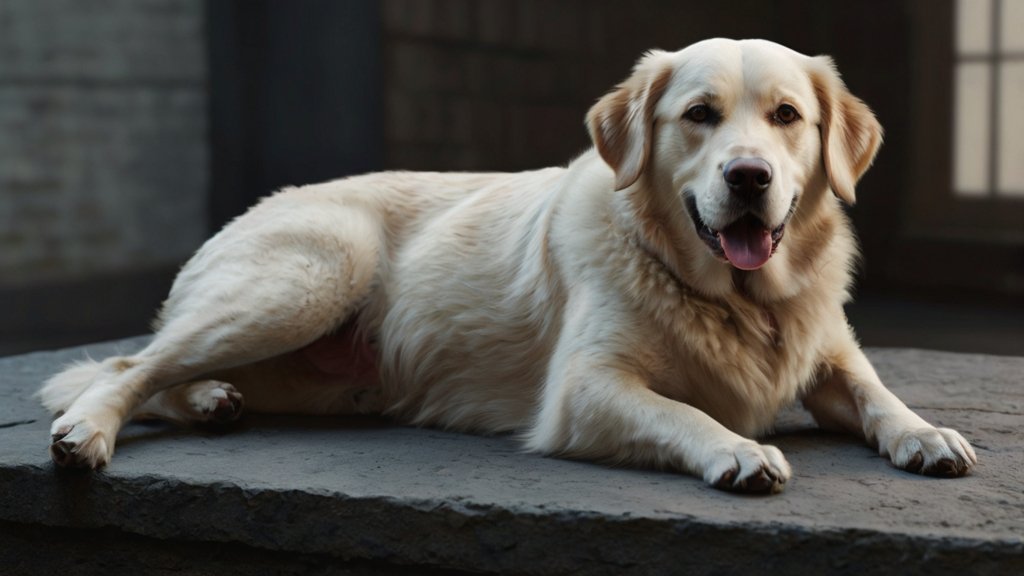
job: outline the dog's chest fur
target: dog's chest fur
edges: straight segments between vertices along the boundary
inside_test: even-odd
[[[620,316],[614,321],[633,332],[621,337],[633,349],[603,352],[628,356],[657,393],[696,406],[740,434],[756,435],[769,429],[779,408],[792,401],[812,379],[820,354],[813,346],[815,325],[800,323],[802,303],[765,308],[738,294],[720,301],[701,297],[667,271],[664,265],[629,239],[604,232],[594,237],[584,253],[578,246],[549,245],[547,224],[550,204],[540,195],[515,200],[532,208],[521,212],[519,224],[512,226],[495,220],[497,214],[509,214],[492,200],[468,202],[425,230],[431,242],[419,241],[419,252],[405,252],[395,265],[403,270],[393,288],[385,326],[385,378],[393,389],[393,412],[417,423],[487,432],[518,429],[531,419],[547,375],[549,360],[563,333],[564,310],[575,306],[572,283],[584,276],[605,278],[596,284],[612,289],[597,314]],[[434,254],[448,253],[453,245],[459,245],[463,260],[442,264]],[[428,297],[446,311],[443,318],[415,303]],[[592,255],[568,263],[558,252]],[[513,252],[504,252],[509,246],[521,246]],[[809,310],[806,317],[821,316]]]
[[[827,312],[814,308],[827,306],[813,298],[796,298],[770,305],[758,304],[744,294],[744,275],[737,275],[735,291],[727,297],[715,299],[700,295],[677,278],[661,262],[627,239],[618,264],[627,273],[617,276],[625,281],[619,287],[631,303],[636,325],[646,327],[632,352],[638,368],[646,372],[652,389],[665,396],[695,406],[736,432],[750,437],[770,431],[779,410],[794,401],[814,380],[821,362],[822,324],[806,320],[821,317]]]

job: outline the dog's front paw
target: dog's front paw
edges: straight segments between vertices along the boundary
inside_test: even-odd
[[[791,468],[781,452],[775,446],[761,445],[752,441],[745,441],[729,449],[716,452],[709,466],[705,467],[704,480],[716,488],[729,491],[749,493],[780,493],[791,475]]]
[[[947,477],[958,477],[966,475],[977,462],[977,457],[972,447],[958,432],[947,428],[926,427],[908,430],[894,437],[887,448],[889,457],[896,467],[912,472],[930,476]]]
[[[115,443],[114,434],[87,420],[70,417],[66,414],[54,421],[51,427],[51,444],[49,450],[52,460],[61,467],[69,467],[97,469],[110,463]]]

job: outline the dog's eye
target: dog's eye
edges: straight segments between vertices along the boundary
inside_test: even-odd
[[[784,125],[788,125],[800,119],[800,115],[794,107],[788,104],[782,104],[777,109],[772,116],[772,118],[777,124]]]
[[[706,123],[713,124],[717,122],[718,116],[717,112],[712,108],[703,104],[699,104],[691,107],[687,110],[683,117],[688,120],[694,123],[702,124]]]

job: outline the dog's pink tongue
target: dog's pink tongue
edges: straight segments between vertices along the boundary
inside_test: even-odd
[[[737,268],[744,270],[755,270],[764,265],[772,255],[772,240],[770,230],[762,226],[754,218],[743,218],[721,230],[719,234],[726,258]]]

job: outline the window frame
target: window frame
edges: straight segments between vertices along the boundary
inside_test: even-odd
[[[1002,196],[957,196],[954,192],[953,160],[955,33],[955,1],[909,0],[908,5],[910,66],[908,114],[910,143],[904,157],[908,161],[903,199],[891,207],[899,211],[889,223],[894,227],[889,240],[879,244],[874,276],[884,278],[887,285],[904,290],[927,290],[930,294],[962,297],[967,293],[983,296],[988,301],[996,300],[1019,304],[1024,293],[1024,203],[1017,198]]]
[[[998,196],[992,189],[982,196],[958,196],[953,189],[953,113],[955,109],[953,82],[958,58],[955,45],[955,7],[953,1],[937,2],[915,1],[912,81],[913,147],[909,217],[909,233],[913,237],[959,239],[976,242],[1024,244],[1024,197]]]
[[[956,51],[955,1],[939,2],[920,0],[914,3],[914,27],[913,58],[915,63],[912,80],[913,148],[910,200],[908,211],[908,236],[924,239],[953,239],[977,243],[990,243],[1000,245],[1024,245],[1024,197],[1000,195],[990,188],[985,195],[957,195],[954,189],[953,163],[954,97],[954,74],[960,58]],[[990,186],[994,186],[992,167],[992,161],[989,166]],[[989,130],[996,131],[994,122]],[[990,153],[997,154],[994,146]],[[992,91],[999,87],[993,83]]]

